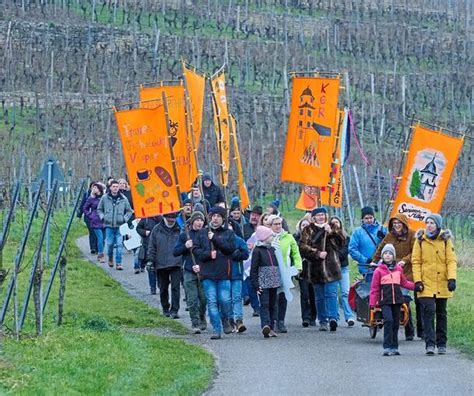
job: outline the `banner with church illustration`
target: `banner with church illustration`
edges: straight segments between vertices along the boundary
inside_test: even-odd
[[[185,86],[189,100],[192,124],[192,128],[194,135],[195,150],[199,149],[202,126],[204,103],[205,87],[206,77],[198,72],[191,66],[183,62],[183,73],[186,84]]]
[[[328,184],[337,125],[338,98],[340,82],[339,78],[307,77],[295,77],[292,81],[292,99],[285,150],[281,173],[281,180],[299,183],[314,186],[323,186]]]
[[[428,129],[418,124],[414,129],[412,140],[399,187],[393,206],[391,216],[401,212],[409,218],[410,228],[415,229],[424,227],[424,222],[427,216],[432,213],[438,213],[441,209],[444,198],[447,191],[452,173],[455,167],[463,145],[463,138],[458,138],[447,135],[440,132]]]
[[[179,210],[180,204],[176,183],[173,176],[173,170],[167,132],[165,113],[162,105],[153,109],[137,109],[115,112],[115,116],[122,147],[124,159],[130,184],[135,213],[138,218],[154,216]]]
[[[230,116],[231,134],[233,139],[234,157],[236,162],[238,178],[238,185],[240,201],[241,208],[242,210],[246,208],[250,205],[250,200],[245,182],[239,149],[238,147],[237,132],[237,125],[235,117],[231,114]]]
[[[162,85],[154,87],[140,87],[139,98],[140,96],[140,107],[145,108],[155,108],[162,105],[162,93],[164,92],[166,96],[168,104],[168,110],[169,124],[178,178],[181,191],[189,191],[198,174],[191,137],[188,133],[185,109],[185,95],[183,82],[181,81],[174,85]]]
[[[228,185],[228,177],[230,162],[230,137],[229,114],[227,102],[225,79],[224,71],[223,68],[212,76],[210,80],[213,100],[212,99],[215,129],[219,158],[221,165],[221,183],[224,187]]]

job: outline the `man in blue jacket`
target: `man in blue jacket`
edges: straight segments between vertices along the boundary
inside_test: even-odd
[[[350,238],[349,249],[349,254],[358,264],[359,273],[363,275],[367,274],[373,256],[377,247],[384,237],[387,232],[386,228],[379,224],[375,218],[374,209],[368,206],[361,209],[362,225],[354,230]]]

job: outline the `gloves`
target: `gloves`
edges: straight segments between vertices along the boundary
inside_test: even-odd
[[[417,292],[420,292],[424,290],[424,286],[422,282],[420,281],[415,283],[415,289],[413,289]]]
[[[155,270],[154,263],[152,262],[147,262],[146,264],[146,268],[148,272],[151,272]]]
[[[448,289],[451,293],[452,292],[456,290],[456,280],[454,279],[449,279],[448,282]]]

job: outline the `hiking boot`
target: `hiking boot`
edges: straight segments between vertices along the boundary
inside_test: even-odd
[[[269,337],[277,337],[277,335],[272,329],[269,334]]]
[[[435,354],[435,347],[433,346],[427,346],[426,349],[426,355],[427,355],[431,356]]]
[[[417,337],[422,340],[424,339],[424,332],[422,331],[417,333]]]
[[[324,322],[320,323],[320,326],[319,331],[327,331],[329,330],[329,326],[327,322]]]
[[[391,348],[391,355],[395,356],[399,356],[401,355],[398,349],[397,348],[393,348],[392,350]]]
[[[384,348],[383,352],[383,356],[390,356],[391,352],[392,351],[388,348]]]
[[[439,355],[443,355],[446,354],[447,350],[445,346],[439,346],[438,349],[438,353]]]
[[[99,263],[104,263],[105,261],[105,257],[103,253],[97,255],[97,259]]]
[[[243,321],[239,319],[239,320],[236,321],[236,328],[238,333],[242,333],[245,332],[247,328],[246,327],[243,323]]]
[[[192,327],[193,334],[201,334],[201,329],[200,329],[198,324],[193,324]]]
[[[134,274],[139,274],[140,272],[140,268],[139,270],[138,268],[134,270]]]
[[[157,293],[156,294],[156,289],[150,289],[150,294],[152,295],[156,295]]]
[[[163,313],[164,316],[166,317],[170,317],[171,315],[169,311],[164,310]]]
[[[265,338],[269,338],[271,330],[270,326],[266,325],[262,328],[262,333],[264,337]]]
[[[212,340],[217,340],[222,338],[220,333],[213,333],[210,338]]]
[[[179,313],[174,312],[172,313],[170,313],[170,317],[173,319],[178,319],[181,317],[177,314]]]
[[[229,334],[232,333],[232,327],[229,320],[228,319],[224,319],[222,322],[223,326],[223,331],[225,334]]]
[[[277,324],[277,331],[281,333],[287,333],[287,329],[284,323],[284,321],[278,321]]]
[[[245,297],[243,300],[243,305],[246,306],[250,304],[250,299],[249,297]]]
[[[331,319],[329,323],[330,330],[331,332],[335,332],[337,329],[338,324],[336,320],[335,319]]]
[[[109,256],[108,261],[108,266],[111,268],[115,267],[114,266],[113,258],[110,258]]]
[[[310,320],[309,323],[310,326],[315,327],[316,325],[316,320]]]
[[[238,332],[237,331],[237,326],[234,320],[233,319],[229,319],[229,323],[232,329],[232,333]]]
[[[206,318],[202,318],[200,321],[199,327],[201,331],[205,331],[207,328],[207,323]]]
[[[123,270],[123,269],[122,265],[118,264],[116,266],[116,270],[120,270],[119,271]]]
[[[348,327],[353,327],[355,324],[355,322],[353,318],[351,318],[347,320],[347,323]]]
[[[305,328],[309,327],[309,321],[305,320],[302,322],[302,326]]]
[[[256,310],[255,309],[252,315],[254,317],[259,317],[260,315],[258,311]]]
[[[406,335],[405,338],[406,341],[412,341],[414,340],[414,336],[412,335]]]

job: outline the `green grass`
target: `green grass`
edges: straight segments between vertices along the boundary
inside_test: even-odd
[[[8,330],[14,328],[11,310],[5,322],[6,333],[1,336],[0,363],[0,394],[116,394],[120,393],[137,394],[200,394],[208,385],[214,369],[212,356],[202,348],[188,344],[175,336],[188,332],[181,324],[162,316],[158,311],[131,297],[121,286],[98,267],[82,259],[74,240],[85,233],[85,228],[75,221],[70,235],[66,254],[68,261],[64,324],[57,327],[57,280],[46,309],[43,336],[34,337],[34,319],[31,305],[19,343]],[[25,215],[19,212],[4,257],[4,267],[11,267],[15,246],[21,234],[22,226],[26,220]],[[52,252],[57,248],[62,227],[66,220],[66,214],[55,215],[52,236]],[[39,230],[42,215],[35,222],[32,240],[28,245],[29,251],[24,263],[31,261],[32,250]],[[29,275],[30,266],[20,274],[19,301],[23,301],[26,279]],[[136,329],[149,333],[155,329],[161,329],[171,333],[169,338],[139,333]],[[50,275],[47,271],[42,279],[47,280]],[[4,289],[1,294],[3,303]]]

